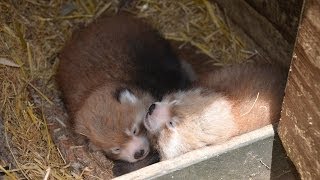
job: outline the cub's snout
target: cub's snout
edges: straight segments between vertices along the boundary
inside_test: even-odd
[[[148,112],[144,120],[144,123],[145,127],[151,134],[155,134],[159,132],[165,127],[166,123],[170,121],[171,114],[169,110],[170,110],[170,104],[168,103],[164,103],[156,102],[149,107]]]
[[[149,146],[150,147],[148,139],[144,136],[139,136],[135,137],[132,137],[131,141],[129,141],[123,149],[123,151],[119,153],[119,157],[115,159],[124,159],[128,161],[129,162],[135,162],[140,160],[146,157],[148,154],[150,150]]]

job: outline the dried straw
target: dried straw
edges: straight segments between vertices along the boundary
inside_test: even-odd
[[[107,1],[84,1],[80,0],[74,1],[69,1],[65,0],[57,1],[33,0],[20,1],[10,0],[0,1],[0,58],[1,114],[4,126],[4,137],[1,138],[8,148],[11,156],[14,162],[0,161],[0,171],[4,172],[9,178],[14,179],[22,178],[29,179],[66,179],[83,178],[78,174],[72,173],[52,140],[49,132],[45,114],[42,112],[46,104],[53,104],[49,92],[55,89],[53,77],[54,73],[53,62],[54,58],[70,35],[73,29],[81,23],[86,23],[98,14],[100,14],[110,8],[111,3]],[[30,86],[43,100],[40,104],[36,104],[32,99],[28,90]],[[2,167],[13,164],[14,169],[6,170]],[[37,80],[41,80],[42,84],[34,84]]]
[[[167,0],[142,0],[138,1],[135,1],[134,8],[127,10],[133,13],[139,17],[144,18],[152,24],[163,33],[166,38],[170,40],[180,41],[183,44],[189,43],[197,48],[199,52],[203,53],[212,58],[210,62],[216,65],[223,64],[238,63],[246,59],[248,55],[243,51],[245,47],[241,40],[231,32],[226,22],[222,19],[223,15],[215,4],[206,0],[181,0],[177,1]]]

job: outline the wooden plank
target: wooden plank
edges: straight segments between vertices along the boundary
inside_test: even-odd
[[[272,23],[273,25],[290,44],[294,44],[296,38],[297,32],[297,27],[299,23],[300,15],[302,7],[303,1],[304,0],[292,0],[288,1],[278,0],[245,0],[246,2],[258,12],[265,17],[268,21]]]
[[[253,144],[261,140],[264,140],[273,136],[274,136],[274,130],[271,124],[262,128],[234,137],[228,141],[224,143],[218,145],[206,146],[202,148],[194,150],[177,157],[156,163],[133,172],[114,178],[114,180],[143,179],[155,179],[159,177],[163,176],[175,171],[180,170],[203,161],[210,159],[214,160],[215,157],[239,148]]]
[[[233,0],[215,0],[216,3],[223,9],[227,16],[236,27],[242,30],[239,34],[248,46],[249,49],[255,49],[270,62],[281,64],[287,67],[289,67],[291,60],[292,52],[294,44],[294,39],[298,23],[301,7],[293,7],[294,10],[282,8],[277,8],[280,7],[278,0],[273,0],[267,1],[265,6],[261,0],[257,1]],[[281,11],[281,15],[287,17],[282,20],[276,20],[271,14],[275,12],[279,13]],[[290,6],[293,6],[300,3],[294,3]],[[294,1],[302,1],[300,0],[291,0]],[[295,29],[289,29],[293,27]]]
[[[305,6],[299,31],[289,75],[280,123],[279,126],[279,134],[285,148],[289,156],[295,165],[302,179],[316,179],[320,177],[320,10],[320,0],[309,0],[305,2]]]

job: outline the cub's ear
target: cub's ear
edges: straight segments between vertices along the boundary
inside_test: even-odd
[[[127,103],[131,104],[135,104],[138,100],[138,99],[133,93],[130,89],[124,88],[120,89],[118,89],[115,94],[116,99],[122,104]]]

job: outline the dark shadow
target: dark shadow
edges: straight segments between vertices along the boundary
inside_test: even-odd
[[[272,154],[271,168],[270,177],[271,180],[287,180],[301,179],[293,163],[287,155],[285,150],[279,137],[277,133],[278,123],[273,126],[275,134],[273,143]],[[290,51],[292,54],[294,50],[294,46],[298,32],[298,27],[301,20],[301,15],[303,8],[304,0],[297,0],[292,4],[287,4],[290,2],[284,1],[280,1],[280,6],[288,12],[290,12],[286,22],[292,22],[290,28],[287,28],[286,25],[279,24],[271,21],[277,28],[285,38],[292,48]],[[298,17],[298,20],[293,18],[291,17]],[[248,1],[255,2],[250,0]],[[250,3],[253,4],[255,3]]]
[[[114,165],[112,169],[113,173],[114,176],[117,177],[137,170],[152,164],[159,162],[160,160],[159,154],[155,151],[151,151],[147,157],[135,163],[131,163],[122,161],[114,161]]]
[[[300,179],[299,175],[295,167],[292,162],[286,154],[286,152],[284,148],[278,135],[279,134],[275,134],[272,151],[272,157],[270,175],[270,180],[296,180]],[[277,128],[277,124],[273,126],[275,132],[277,132]]]

